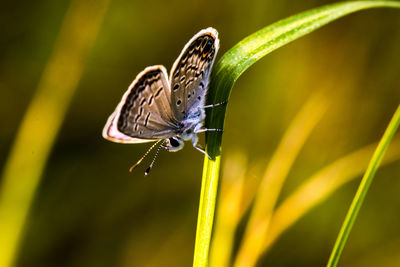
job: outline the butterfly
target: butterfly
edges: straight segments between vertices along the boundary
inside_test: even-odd
[[[205,116],[205,109],[224,104],[205,105],[211,70],[219,47],[218,31],[211,27],[202,30],[195,34],[185,46],[172,67],[169,78],[165,66],[157,65],[148,67],[138,74],[125,93],[115,110],[108,119],[102,134],[105,139],[118,143],[142,143],[156,141],[137,163],[130,168],[131,172],[145,158],[152,149],[158,145],[155,157],[145,173],[146,176],[152,167],[161,147],[165,148],[167,151],[174,152],[182,149],[185,141],[191,140],[195,148],[209,157],[207,153],[198,144],[198,133],[209,131],[223,131],[219,129],[209,129],[203,128]]]

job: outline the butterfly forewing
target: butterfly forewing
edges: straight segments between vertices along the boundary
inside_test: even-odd
[[[135,138],[152,139],[157,139],[168,138],[174,135],[174,130],[177,123],[171,110],[171,99],[169,83],[165,68],[162,66],[153,66],[147,68],[139,74],[126,92],[116,110],[115,118],[110,121],[115,120],[114,124],[110,123],[109,127],[116,127],[116,131],[118,131],[124,135]]]
[[[183,120],[191,110],[196,110],[197,107],[204,105],[212,65],[219,47],[218,33],[212,27],[201,31],[192,38],[185,47],[171,69],[170,79],[171,93],[171,107],[176,120]]]

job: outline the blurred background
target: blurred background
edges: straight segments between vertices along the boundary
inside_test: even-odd
[[[178,154],[162,151],[149,177],[142,176],[150,161],[146,161],[130,174],[127,169],[148,149],[149,144],[125,145],[108,142],[101,137],[102,127],[136,74],[149,65],[162,64],[169,69],[187,41],[201,29],[211,26],[218,30],[221,44],[217,59],[244,37],[278,20],[306,10],[336,1],[320,0],[288,1],[255,0],[239,1],[133,1],[111,0],[107,6],[96,38],[82,65],[83,71],[36,191],[15,265],[24,267],[81,266],[190,266],[192,262],[203,161],[203,156],[188,143]],[[224,135],[222,161],[232,153],[240,153],[250,165],[258,164],[263,170],[291,121],[312,94],[321,90],[328,96],[330,104],[325,115],[307,140],[292,168],[284,185],[278,204],[312,174],[333,161],[368,144],[378,141],[400,101],[400,12],[393,9],[372,9],[353,14],[330,24],[268,55],[245,72],[234,86],[228,106]],[[0,16],[2,28],[0,38],[0,169],[4,167],[27,108],[35,93],[52,53],[71,2],[66,0],[52,1],[48,0],[26,1],[3,1]],[[400,266],[400,212],[400,163],[396,161],[379,169],[344,251],[340,264],[344,266],[372,266],[384,262],[386,266]],[[259,261],[257,266],[324,266],[359,182],[356,178],[336,191],[284,233]],[[238,248],[246,220],[246,213],[238,226],[234,250]],[[262,177],[262,171],[252,171],[251,176]],[[26,143],[26,153],[36,153]],[[87,1],[89,10],[97,1]],[[60,76],[59,83],[66,82]]]

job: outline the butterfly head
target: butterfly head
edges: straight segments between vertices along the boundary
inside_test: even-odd
[[[184,145],[184,141],[178,136],[174,136],[174,137],[169,138],[165,140],[164,147],[167,151],[171,152],[175,152],[180,150],[182,149]]]

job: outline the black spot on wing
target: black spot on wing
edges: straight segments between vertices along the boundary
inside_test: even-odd
[[[147,126],[150,115],[150,111],[146,116],[145,120],[144,125]]]
[[[202,53],[204,54],[208,54],[212,48],[213,42],[212,40],[208,40],[206,44],[203,49]]]
[[[148,104],[150,106],[152,104],[154,97],[152,94],[149,99]]]
[[[160,95],[163,89],[163,87],[160,87],[157,91],[155,95],[156,98]]]
[[[186,87],[191,84],[194,80],[194,78],[192,78],[188,79],[185,83],[185,87]]]
[[[196,78],[200,76],[203,76],[204,72],[203,70],[199,72],[198,72],[195,74]]]

